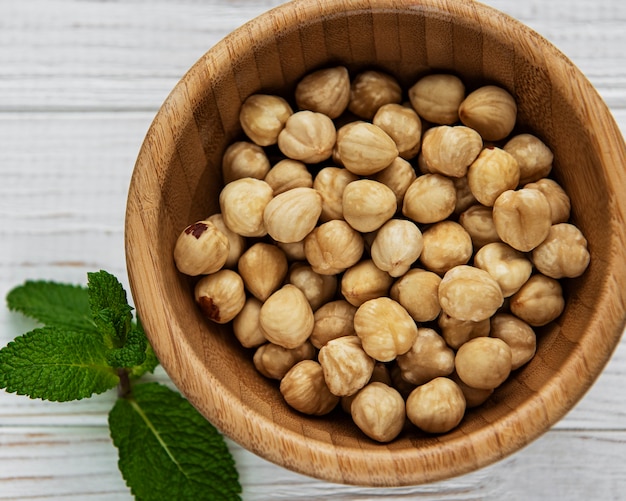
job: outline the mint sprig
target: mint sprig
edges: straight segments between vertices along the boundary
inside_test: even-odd
[[[105,353],[106,349],[98,337],[86,332],[65,331],[58,327],[46,326],[27,333],[17,338],[0,351],[0,385],[9,392],[54,401],[70,401],[89,397],[95,393],[101,393],[115,387],[119,382],[119,378],[114,369],[107,364]]]
[[[78,285],[64,284],[47,281],[29,281],[11,290],[6,297],[7,305],[10,310],[17,311],[44,324],[53,325],[66,330],[78,331],[98,332],[91,313],[88,294],[85,287]]]
[[[129,398],[119,399],[109,414],[109,425],[113,441],[120,451],[119,466],[136,499],[208,500],[223,501],[239,499],[240,488],[234,462],[221,435],[180,395],[157,383],[144,383],[135,386]],[[147,470],[145,462],[135,460],[142,457],[149,458],[153,468]]]
[[[217,500],[238,500],[241,489],[234,461],[221,434],[192,407],[181,395],[158,383],[140,383],[137,378],[156,369],[158,361],[138,319],[134,319],[124,288],[114,276],[104,271],[88,274],[87,287],[44,281],[28,281],[9,292],[6,303],[9,308],[37,320],[42,326],[17,337],[0,350],[0,389],[30,397],[62,402],[82,399],[118,387],[118,398],[109,415],[109,425],[112,439],[119,452],[118,466],[134,497],[143,501],[170,499]]]
[[[132,324],[132,309],[127,300],[126,293],[121,283],[112,275],[103,271],[88,273],[88,295],[90,308],[93,319],[99,332],[103,335],[105,342],[115,349],[123,347]]]

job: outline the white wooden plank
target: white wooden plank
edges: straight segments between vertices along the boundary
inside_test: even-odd
[[[9,500],[47,499],[60,500],[82,500],[97,501],[127,500],[132,498],[117,468],[117,452],[110,439],[106,427],[83,427],[77,426],[70,428],[33,428],[5,429],[0,436],[0,463],[3,467],[0,471],[0,499]]]
[[[153,109],[160,104],[183,73],[207,50],[224,36],[245,21],[278,4],[277,0],[223,2],[219,0],[174,2],[163,0],[151,2],[140,0],[112,2],[69,0],[2,0],[0,7],[0,110],[54,109]]]
[[[86,272],[105,267],[126,282],[122,230],[126,189],[137,152],[154,112],[182,74],[202,53],[232,29],[279,2],[275,0],[208,0],[103,2],[96,0],[0,0],[0,297],[26,278],[43,278],[84,283]],[[626,444],[626,385],[626,342],[625,338],[593,388],[555,428],[520,452],[486,469],[448,481],[420,487],[393,489],[364,489],[325,483],[278,468],[229,442],[238,464],[246,500],[365,499],[573,499],[623,499],[626,485],[623,457]],[[0,499],[38,499],[99,501],[132,499],[116,467],[116,452],[109,439],[105,416],[115,400],[115,390],[92,399],[65,404],[47,403],[0,392]],[[622,131],[626,131],[626,29],[626,5],[620,0],[587,1],[489,0],[489,4],[520,19],[557,45],[587,75],[610,106]],[[33,325],[0,307],[0,345]],[[171,384],[162,369],[151,379]]]
[[[137,153],[153,117],[152,113],[64,114],[6,114],[0,114],[0,175],[0,294],[4,297],[9,288],[27,279],[48,279],[85,284],[87,272],[103,268],[115,273],[123,280],[125,276],[123,229],[127,191]]]
[[[0,5],[0,110],[18,110],[101,109],[105,110],[156,109],[185,71],[206,51],[233,29],[281,2],[276,0],[226,2],[217,0],[172,2],[167,0],[111,2],[70,0],[3,0]],[[622,47],[626,46],[626,31],[622,28],[626,15],[626,4],[618,0],[605,0],[600,3],[577,0],[567,3],[558,2],[493,0],[487,3],[521,20],[551,41],[581,68],[612,106],[626,106],[626,66]]]
[[[483,469],[452,479],[419,486],[386,489],[364,488],[329,484],[287,471],[275,472],[271,465],[249,454],[240,456],[235,449],[234,453],[245,485],[244,500],[278,500],[311,501],[322,499],[347,500],[368,500],[377,499],[396,500],[411,499],[495,501],[505,499],[514,501],[537,500],[565,500],[580,499],[615,500],[622,499],[626,480],[625,469],[617,470],[613,464],[622,460],[626,434],[601,433],[552,432],[519,452]]]
[[[452,479],[425,485],[387,489],[361,487],[328,483],[279,468],[228,441],[239,471],[245,501],[285,500],[302,501],[325,499],[343,500],[402,499],[464,500],[518,500],[593,499],[612,500],[623,499],[622,494],[626,488],[626,470],[615,466],[623,460],[622,452],[626,443],[626,432],[596,432],[554,431],[529,445],[519,452],[483,469]],[[23,500],[43,498],[47,499],[124,500],[132,499],[116,467],[117,452],[111,442],[106,427],[75,426],[70,428],[8,428],[0,436],[0,461],[3,467],[0,471],[0,499]]]

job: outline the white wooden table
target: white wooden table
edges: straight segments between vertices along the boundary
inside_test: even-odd
[[[276,0],[0,0],[0,297],[27,279],[45,279],[85,284],[87,271],[105,269],[117,275],[127,286],[123,238],[126,193],[136,154],[155,112],[182,74],[211,46],[237,26],[280,2]],[[626,499],[626,337],[599,380],[577,406],[553,429],[521,451],[482,470],[444,482],[411,488],[368,489],[325,483],[277,467],[229,442],[238,466],[246,500],[364,499],[511,500],[609,500]],[[108,436],[107,414],[116,399],[113,391],[86,401],[62,404],[43,402],[0,392],[0,499],[23,500],[27,499],[108,501],[132,499],[117,469],[117,452]],[[520,19],[550,40],[579,66],[605,99],[624,133],[626,126],[626,4],[621,0],[488,0],[491,5]],[[1,306],[0,311],[0,346],[34,325]],[[153,378],[171,384],[162,369]]]

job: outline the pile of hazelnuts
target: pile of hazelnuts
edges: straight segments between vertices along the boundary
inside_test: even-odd
[[[230,145],[223,154],[220,211],[190,225],[181,232],[174,249],[174,260],[181,273],[198,277],[194,298],[210,321],[232,324],[233,334],[244,347],[254,350],[253,363],[262,375],[280,381],[280,392],[289,405],[301,413],[323,416],[339,406],[349,413],[360,430],[375,441],[387,442],[412,425],[427,433],[445,433],[460,424],[467,408],[481,405],[513,372],[529,362],[536,352],[536,328],[554,321],[565,308],[561,280],[582,275],[590,261],[586,238],[570,220],[570,199],[551,174],[554,153],[537,135],[516,131],[517,102],[505,88],[490,84],[469,90],[458,76],[444,72],[424,75],[406,90],[393,75],[373,69],[352,74],[343,65],[313,71],[298,82],[291,102],[279,95],[257,93],[246,98],[239,113],[244,137]]]

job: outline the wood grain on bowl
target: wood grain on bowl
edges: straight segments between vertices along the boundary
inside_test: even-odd
[[[536,33],[507,16],[485,6],[467,1],[328,1],[296,0],[264,14],[232,33],[203,56],[180,81],[155,118],[138,157],[128,197],[126,244],[130,281],[138,311],[164,368],[178,387],[205,416],[231,438],[262,457],[293,470],[330,481],[373,486],[411,485],[443,479],[480,468],[511,454],[549,429],[580,399],[604,367],[624,329],[626,186],[626,149],[615,122],[591,84],[566,57]],[[409,431],[385,446],[368,439],[339,412],[321,418],[300,415],[284,403],[276,385],[256,372],[249,353],[239,345],[228,328],[207,322],[193,302],[193,282],[175,269],[171,253],[177,236],[186,225],[218,211],[217,197],[221,187],[221,156],[228,145],[241,134],[237,114],[246,97],[259,91],[291,95],[297,81],[309,71],[340,63],[352,72],[374,67],[395,75],[405,87],[432,70],[454,72],[472,87],[482,83],[497,83],[516,97],[520,130],[529,130],[541,137],[555,153],[554,176],[571,197],[573,220],[588,238],[592,264],[582,277],[569,281],[565,289],[567,304],[563,316],[540,332],[536,357],[497,390],[487,404],[469,412],[459,427],[439,437]]]

